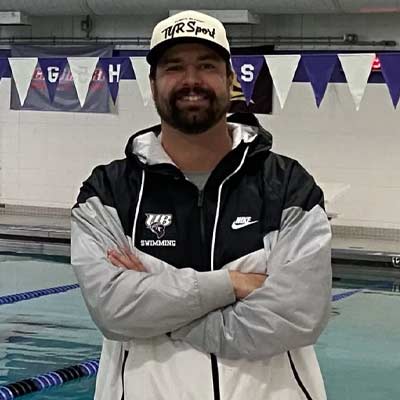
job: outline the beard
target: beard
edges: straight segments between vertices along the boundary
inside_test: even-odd
[[[224,94],[218,97],[214,92],[208,89],[199,87],[191,88],[184,88],[174,92],[167,98],[161,97],[155,84],[154,93],[154,100],[157,111],[162,120],[166,122],[174,128],[186,134],[200,134],[206,131],[212,127],[228,112],[230,104],[229,87]],[[196,95],[200,96],[208,102],[208,107],[203,107],[189,106],[182,109],[178,107],[178,102],[183,96]]]

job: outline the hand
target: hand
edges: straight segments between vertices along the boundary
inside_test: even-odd
[[[262,286],[267,276],[266,274],[254,273],[243,273],[236,271],[229,271],[230,276],[234,289],[235,295],[238,300],[246,297],[253,291],[258,288]]]
[[[125,250],[123,253],[114,249],[109,249],[107,252],[107,257],[112,264],[118,267],[120,267],[141,272],[146,272],[145,268],[139,259],[129,250]]]

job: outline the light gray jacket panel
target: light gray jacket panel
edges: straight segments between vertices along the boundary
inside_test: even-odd
[[[71,261],[85,299],[86,304],[94,321],[105,337],[109,339],[125,341],[135,338],[154,337],[174,330],[214,310],[234,302],[235,298],[228,271],[224,270],[205,272],[200,273],[190,268],[177,269],[160,260],[144,263],[149,272],[138,272],[113,266],[107,258],[107,250],[111,248],[123,250],[128,249],[135,252],[129,239],[124,236],[122,227],[115,209],[103,205],[97,197],[93,197],[72,210],[71,241]]]
[[[318,205],[307,212],[296,206],[285,210],[282,216],[282,224],[279,233],[272,232],[266,236],[264,242],[267,255],[266,271],[269,275],[263,286],[252,293],[245,299],[223,309],[214,312],[172,333],[171,338],[185,341],[201,351],[215,354],[226,359],[264,359],[297,348],[315,343],[326,324],[329,316],[331,293],[331,230],[324,210]]]

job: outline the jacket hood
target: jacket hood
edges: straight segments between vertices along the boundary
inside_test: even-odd
[[[166,163],[175,165],[163,148],[160,141],[161,125],[159,124],[140,131],[130,137],[126,146],[125,153],[128,158],[135,156],[144,164],[150,165]],[[252,126],[236,123],[228,123],[233,136],[233,144],[232,149],[235,149],[241,142],[250,143],[250,147],[249,155],[256,152],[265,151],[269,151],[272,146],[272,135],[261,126]]]

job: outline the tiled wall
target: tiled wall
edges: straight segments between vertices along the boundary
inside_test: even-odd
[[[95,165],[107,163],[116,158],[123,158],[125,145],[128,138],[134,131],[156,121],[156,114],[152,107],[144,108],[135,81],[123,82],[121,85],[117,109],[114,114],[94,114],[23,111],[19,112],[8,109],[10,80],[4,78],[0,83],[0,121],[1,203],[54,207],[70,207],[74,202],[81,183],[90,173]]]
[[[345,183],[350,184],[350,188],[332,207],[340,216],[333,224],[394,228],[400,228],[400,175],[398,171],[400,142],[400,109],[394,112],[384,85],[369,85],[360,110],[356,112],[346,84],[330,85],[319,111],[315,106],[309,84],[294,84],[292,88],[285,108],[281,111],[276,101],[274,115],[260,117],[262,124],[274,134],[274,150],[298,159],[319,181]],[[95,165],[122,157],[126,141],[132,132],[157,122],[157,115],[152,107],[144,108],[135,82],[122,82],[116,113],[109,115],[66,113],[15,112],[7,109],[9,81],[4,79],[0,84],[1,180],[1,203],[54,207],[70,207],[73,203],[81,183]]]
[[[350,189],[332,205],[330,210],[339,213],[338,219],[332,220],[333,224],[372,227],[400,228],[400,109],[394,110],[385,85],[372,84],[368,86],[359,111],[355,111],[354,104],[346,84],[330,84],[320,109],[316,108],[311,89],[309,84],[293,84],[285,107],[282,111],[276,101],[274,115],[262,118],[264,124],[274,135],[274,147],[275,151],[287,154],[299,160],[315,177],[318,181],[350,184]]]

